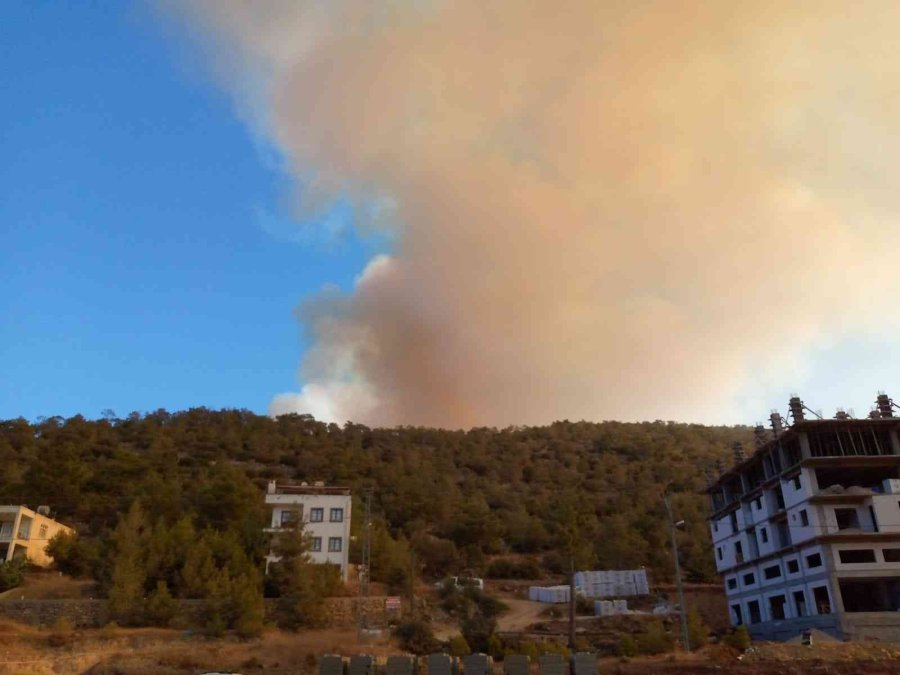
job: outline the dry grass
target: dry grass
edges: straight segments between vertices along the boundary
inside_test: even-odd
[[[332,630],[310,631],[294,634],[271,630],[258,640],[244,641],[233,639],[212,640],[168,629],[123,629],[119,628],[73,631],[67,640],[61,642],[52,630],[43,630],[4,621],[0,625],[0,675],[48,675],[52,673],[89,673],[93,675],[176,675],[208,671],[312,674],[316,671],[317,656],[323,653],[353,654],[363,652],[381,656],[400,652],[387,635],[374,643],[359,643],[355,630]]]
[[[80,599],[97,597],[96,583],[89,580],[77,580],[59,573],[46,571],[25,574],[22,585],[0,594],[0,603],[4,600],[37,599]]]

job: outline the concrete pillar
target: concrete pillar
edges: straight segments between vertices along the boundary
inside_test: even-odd
[[[832,613],[843,614],[845,611],[839,585],[837,576],[833,571],[828,578],[828,583],[832,608]],[[830,550],[827,555],[833,555]]]
[[[13,560],[14,553],[16,545],[16,540],[18,539],[19,529],[21,523],[22,513],[21,507],[17,512],[13,525],[12,536],[6,560],[9,561]]]
[[[891,448],[891,454],[896,455],[900,455],[900,439],[898,439],[898,434],[896,429],[890,429],[889,433]]]
[[[801,454],[801,459],[807,459],[811,457],[810,450],[809,442],[807,433],[801,431],[798,436]]]

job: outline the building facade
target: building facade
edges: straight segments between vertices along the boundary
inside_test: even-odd
[[[865,419],[851,419],[843,412],[835,419],[807,419],[800,399],[791,399],[793,424],[787,428],[775,413],[771,435],[757,426],[757,452],[745,460],[737,451],[735,466],[721,474],[708,488],[712,509],[710,521],[716,567],[723,577],[732,624],[745,624],[755,639],[789,639],[808,629],[816,628],[842,639],[900,640],[900,429],[900,419],[893,417],[893,403],[880,395],[878,410]]]
[[[40,506],[36,512],[23,505],[0,505],[0,563],[26,558],[30,563],[40,566],[49,566],[53,560],[46,552],[46,547],[52,537],[61,531],[69,533],[74,531],[49,517],[49,509]]]
[[[331,564],[339,566],[342,580],[348,581],[351,514],[351,492],[349,488],[325,486],[319,483],[312,485],[303,484],[297,485],[278,484],[274,481],[269,481],[265,504],[272,506],[271,526],[266,531],[274,535],[301,525],[309,542],[308,556],[316,563]],[[267,564],[278,561],[278,556],[269,554]]]

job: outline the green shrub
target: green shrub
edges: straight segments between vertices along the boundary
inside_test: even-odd
[[[636,641],[638,653],[646,655],[656,655],[668,652],[673,651],[675,647],[675,641],[671,635],[666,631],[661,621],[653,621],[642,634],[638,636]]]
[[[0,592],[4,592],[18,586],[22,583],[24,574],[25,561],[18,559],[0,564]]]
[[[81,538],[75,533],[60,531],[49,542],[46,548],[46,552],[53,560],[55,568],[67,575],[78,578],[94,575],[97,571],[101,554],[98,540],[86,540]]]
[[[518,651],[512,653],[520,653],[527,656],[532,660],[538,659],[539,651],[536,643],[532,641],[527,641],[520,643]]]
[[[226,623],[221,614],[217,610],[210,615],[204,628],[205,634],[210,637],[219,638],[224,635],[226,628]]]
[[[746,651],[750,647],[751,639],[748,629],[745,625],[741,625],[724,637],[724,643],[742,652]]]
[[[594,612],[594,601],[590,598],[584,596],[578,595],[576,597],[576,614],[584,616],[584,615],[593,616]]]
[[[487,647],[487,653],[495,659],[502,658],[504,651],[503,641],[496,634],[489,636]]]
[[[156,587],[147,600],[145,610],[145,619],[148,624],[158,626],[168,626],[176,614],[177,606],[171,594],[165,581],[158,581]]]
[[[398,641],[401,648],[414,654],[419,655],[423,655],[431,653],[437,650],[439,646],[439,642],[434,636],[429,625],[423,621],[412,620],[399,624],[394,630],[394,634]]]
[[[570,652],[567,646],[561,643],[553,642],[541,642],[537,645],[540,654],[560,654],[567,658],[569,657]]]
[[[638,651],[636,641],[629,635],[623,635],[620,639],[618,647],[618,655],[626,657],[633,657],[637,655]]]
[[[461,635],[457,635],[449,640],[448,649],[451,655],[459,657],[467,655],[471,653],[469,645],[465,638]]]
[[[700,649],[708,643],[709,629],[707,625],[703,622],[697,609],[694,607],[688,612],[687,621],[688,636],[690,643],[691,649]]]

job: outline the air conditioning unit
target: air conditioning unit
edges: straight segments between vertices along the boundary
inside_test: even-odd
[[[37,507],[36,512],[41,515],[49,517],[50,513],[50,507],[47,505],[41,505]]]
[[[900,494],[900,479],[891,478],[883,480],[883,489],[884,493],[889,494]]]

